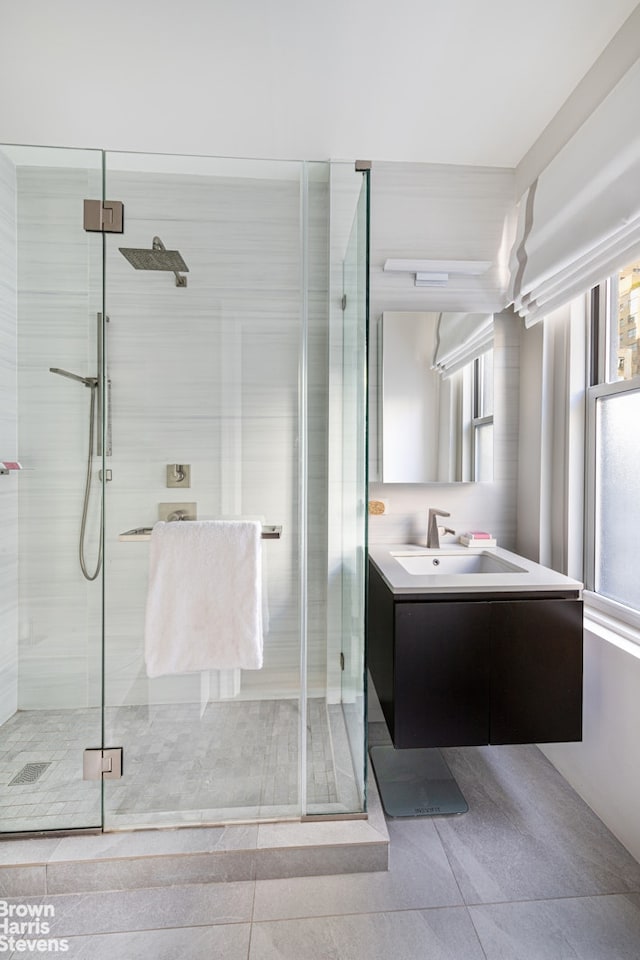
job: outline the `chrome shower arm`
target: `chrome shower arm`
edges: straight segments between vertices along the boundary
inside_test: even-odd
[[[92,389],[98,385],[98,377],[83,377],[60,368],[49,368],[49,371],[53,373],[73,380],[79,382]]]

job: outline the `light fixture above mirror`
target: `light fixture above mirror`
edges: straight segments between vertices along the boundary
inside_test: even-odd
[[[487,272],[491,266],[491,261],[468,260],[403,259],[386,259],[383,269],[386,272],[397,272],[413,274],[415,287],[443,287],[447,285],[451,276],[468,277],[480,276]]]

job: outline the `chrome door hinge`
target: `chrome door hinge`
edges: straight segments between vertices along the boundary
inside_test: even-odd
[[[366,171],[371,170],[372,166],[372,162],[369,160],[355,160],[355,172],[362,172]]]
[[[105,201],[84,199],[84,230],[88,232],[97,232],[124,233],[124,204],[120,201]]]
[[[118,779],[122,777],[123,767],[123,748],[89,748],[84,750],[83,759],[83,780],[95,780]]]

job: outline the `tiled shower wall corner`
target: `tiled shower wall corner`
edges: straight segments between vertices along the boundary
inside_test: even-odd
[[[16,270],[15,203],[16,191],[14,166],[0,153],[0,459],[15,459],[17,455],[16,338]],[[0,724],[12,715],[17,708],[18,620],[18,477],[14,474],[0,477],[0,515],[2,519],[2,533],[0,539]]]
[[[106,586],[107,700],[111,704],[199,699],[199,676],[147,680],[141,655],[149,543],[118,542],[118,534],[133,527],[154,524],[159,502],[197,501],[199,518],[243,514],[284,526],[281,541],[265,542],[269,621],[264,670],[244,673],[242,696],[287,696],[299,688],[300,619],[299,614],[298,468],[299,418],[297,390],[300,342],[299,187],[297,180],[259,180],[115,172],[108,175],[108,194],[125,202],[126,237],[107,238],[108,373],[111,380],[113,454],[106,464],[113,474],[106,496]],[[99,588],[81,580],[76,554],[87,439],[89,390],[49,374],[48,366],[59,366],[86,375],[95,371],[95,313],[99,306],[74,291],[86,289],[86,269],[93,270],[93,253],[76,249],[77,223],[65,234],[69,216],[80,216],[77,199],[96,194],[84,171],[29,169],[20,174],[20,208],[29,212],[20,233],[21,414],[37,423],[39,403],[55,408],[56,435],[39,437],[24,457],[48,468],[38,472],[40,489],[32,489],[31,507],[52,501],[47,492],[58,486],[57,516],[47,518],[34,508],[20,516],[29,560],[24,587],[31,597],[22,653],[27,660],[20,690],[21,707],[85,706],[86,675],[97,676],[100,628]],[[309,692],[324,692],[326,676],[326,551],[327,261],[326,182],[310,185],[309,386],[309,540]],[[169,249],[180,249],[190,269],[187,289],[174,287],[173,274],[136,272],[117,251],[118,245],[149,247],[157,234]],[[193,481],[189,491],[167,490],[164,476],[168,463],[191,463]],[[65,689],[54,683],[57,659],[65,658]],[[83,321],[66,326],[70,311],[82,311]],[[97,686],[88,695],[89,704],[99,702]],[[96,548],[95,537],[86,550],[92,559]],[[95,503],[90,525],[97,526]]]

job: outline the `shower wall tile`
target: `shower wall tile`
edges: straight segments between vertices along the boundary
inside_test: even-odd
[[[118,541],[119,532],[156,522],[159,502],[196,501],[199,518],[246,515],[284,526],[282,540],[264,543],[269,622],[263,671],[244,673],[241,696],[295,694],[299,685],[299,586],[300,378],[301,348],[300,186],[297,179],[263,180],[117,172],[107,174],[107,193],[125,202],[125,235],[106,238],[107,362],[110,377],[113,451],[105,510],[107,582],[106,615],[108,700],[111,704],[200,699],[200,677],[165,678],[149,683],[144,667],[143,636],[149,544]],[[19,290],[21,447],[27,465],[20,490],[21,534],[22,706],[89,705],[99,702],[100,583],[86,583],[79,572],[77,554],[88,436],[90,390],[48,372],[51,365],[92,376],[96,368],[96,314],[100,308],[100,238],[83,233],[77,217],[80,198],[95,192],[94,171],[27,168],[19,170]],[[327,362],[327,183],[311,183],[309,214],[308,381],[310,392],[307,435],[309,519],[309,661],[313,691],[324,688],[326,669]],[[118,251],[119,246],[149,247],[157,234],[169,249],[180,249],[189,267],[187,288],[175,288],[172,274],[135,271]],[[189,491],[166,489],[166,463],[190,462],[193,482]],[[88,517],[87,557],[91,567],[97,555],[98,500],[96,483]],[[59,678],[47,689],[46,674]]]
[[[107,514],[108,597],[107,618],[108,654],[108,690],[113,702],[135,702],[140,695],[166,700],[184,698],[186,679],[199,697],[199,678],[166,678],[147,689],[142,646],[149,544],[117,543],[118,532],[156,521],[159,502],[196,501],[199,519],[250,515],[283,526],[282,540],[263,543],[269,616],[263,671],[243,673],[240,697],[295,693],[299,685],[300,630],[298,605],[300,566],[298,526],[299,503],[301,315],[299,231],[299,183],[295,180],[268,181],[114,173],[108,176],[108,190],[127,205],[126,245],[148,247],[157,234],[169,249],[179,249],[190,269],[187,288],[175,288],[172,275],[135,272],[117,250],[124,238],[107,245],[107,310],[113,422],[113,481],[108,487]],[[326,580],[326,554],[322,554],[322,529],[327,510],[314,488],[309,567],[321,594]],[[326,322],[326,295],[312,298],[308,317],[315,365],[308,373],[316,383],[326,380],[326,354],[319,325]],[[326,668],[322,617],[310,619],[310,658],[320,686]],[[321,421],[308,440],[316,485],[326,462],[326,438]],[[187,491],[166,490],[166,463],[191,463],[191,488]],[[326,227],[316,215],[313,221],[315,244],[324,251]],[[327,286],[324,260],[312,270],[312,283]],[[314,198],[315,210],[322,206],[327,185],[319,185]]]
[[[0,151],[0,459],[18,459],[17,420],[17,391],[16,240],[16,220],[15,216],[16,194],[15,170],[12,162]],[[0,477],[0,514],[2,518],[2,536],[0,540],[0,725],[17,710],[18,619],[18,496],[20,477],[15,474]]]
[[[84,386],[50,373],[49,367],[59,367],[83,376],[96,374],[96,317],[101,307],[101,238],[84,232],[82,224],[82,199],[96,194],[96,171],[21,166],[17,171],[18,317],[18,347],[20,362],[18,393],[20,457],[24,467],[20,482],[18,515],[20,527],[20,659],[19,705],[23,708],[76,707],[99,704],[100,580],[88,584],[81,575],[78,562],[78,541],[86,467],[91,393]],[[98,547],[97,528],[99,516],[98,484],[94,484],[94,494],[88,510],[87,564],[93,569]]]

